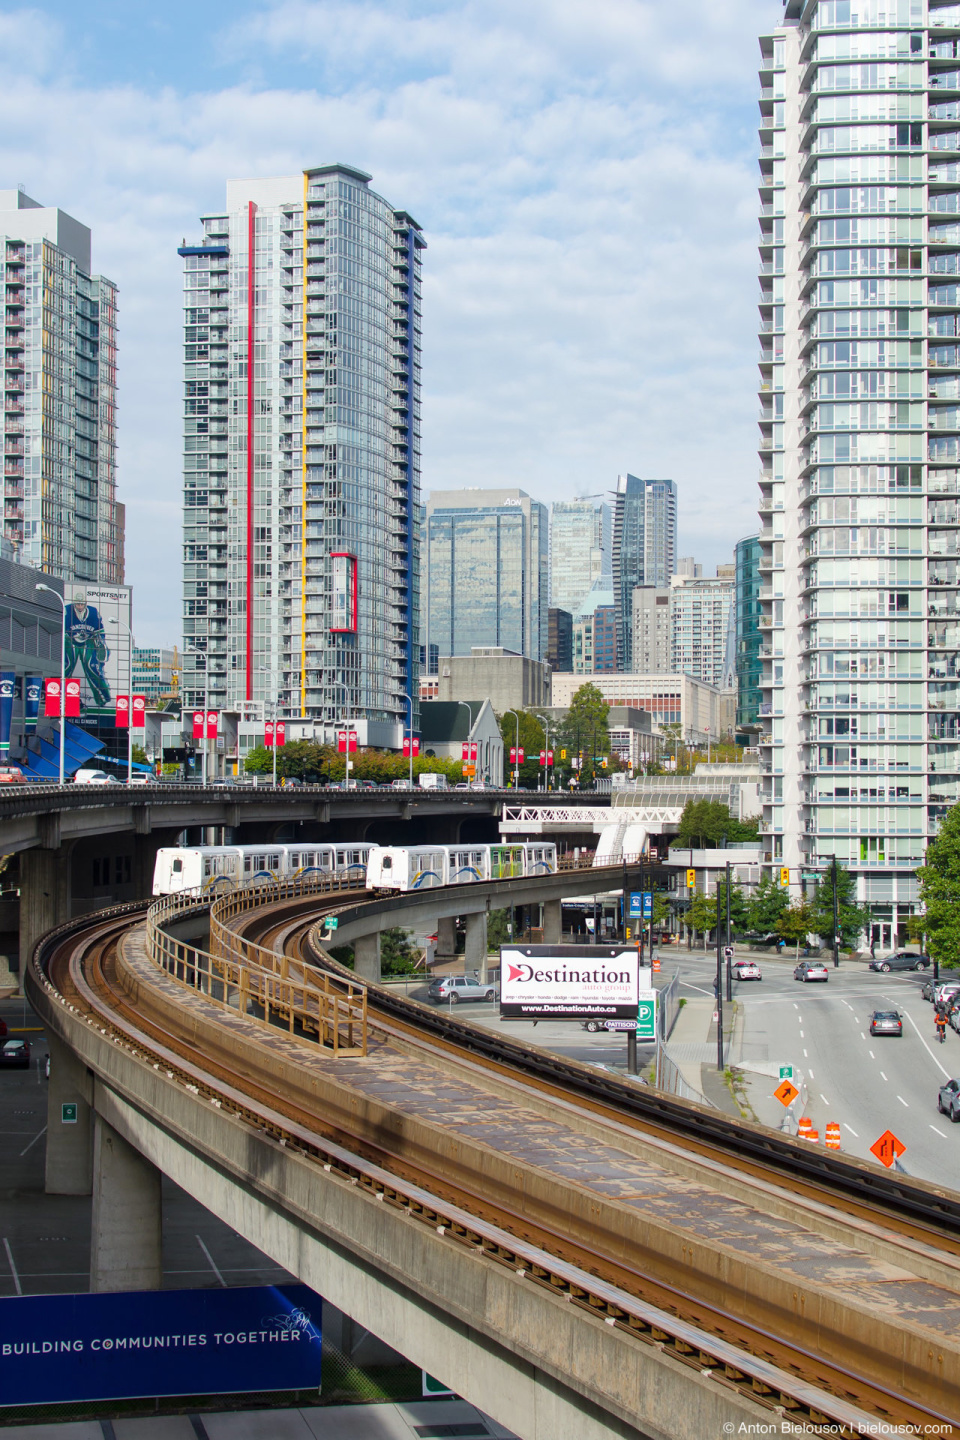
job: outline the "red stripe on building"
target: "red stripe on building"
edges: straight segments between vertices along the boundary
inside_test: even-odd
[[[255,352],[255,295],[256,281],[255,258],[255,221],[257,210],[256,204],[250,200],[248,204],[248,347],[247,408],[248,433],[247,440],[247,517],[246,592],[246,669],[245,693],[247,701],[253,699],[254,574],[254,392]]]

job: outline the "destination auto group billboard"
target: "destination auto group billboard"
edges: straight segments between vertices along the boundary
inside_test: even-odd
[[[321,1297],[304,1285],[287,1285],[225,1289],[28,1296],[0,1298],[0,1407],[74,1401],[320,1388],[321,1380]]]
[[[573,1019],[606,1018],[637,1019],[640,988],[650,989],[651,973],[649,969],[642,970],[638,948],[624,945],[531,945],[501,947],[500,1015],[508,1019],[560,1017]]]

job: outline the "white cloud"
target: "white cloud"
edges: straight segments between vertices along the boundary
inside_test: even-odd
[[[121,285],[121,496],[128,504],[128,570],[138,593],[138,634],[168,641],[179,633],[180,416],[180,238],[197,232],[196,215],[220,205],[227,176],[282,173],[336,158],[371,171],[376,189],[414,214],[426,229],[424,488],[513,481],[543,499],[608,488],[620,471],[673,476],[680,487],[681,549],[713,564],[756,525],[755,97],[756,34],[780,18],[776,0],[679,0],[671,5],[625,0],[436,3],[322,4],[291,0],[255,10],[223,34],[218,55],[245,82],[197,92],[83,85],[54,26],[36,10],[0,16],[0,120],[6,185],[22,181],[37,199],[62,206],[94,228],[95,264]],[[7,23],[37,63],[15,66],[3,41]]]

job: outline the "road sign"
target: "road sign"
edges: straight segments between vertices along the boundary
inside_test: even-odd
[[[637,1039],[653,1041],[656,1035],[656,991],[641,992],[638,1006]]]
[[[725,946],[723,949],[723,956],[725,960],[732,961],[734,957],[734,946]]]
[[[693,868],[688,868],[686,872],[686,884],[688,889],[694,889],[696,885],[696,870]]]
[[[605,1028],[609,1031],[634,1031],[638,1029],[638,1021],[627,1019],[612,1019],[605,1022]]]
[[[323,923],[328,930],[334,931],[338,929],[339,921],[337,916],[325,916]]]
[[[790,1079],[784,1079],[774,1092],[774,1096],[786,1107],[790,1106],[800,1093],[798,1089]]]
[[[887,1168],[891,1168],[907,1148],[891,1131],[887,1129],[869,1149]]]
[[[78,1123],[78,1106],[76,1102],[68,1102],[61,1105],[61,1120],[63,1124],[74,1124]]]
[[[781,1065],[779,1068],[779,1079],[784,1080],[782,1079],[792,1080],[794,1075],[794,1067],[791,1065]]]

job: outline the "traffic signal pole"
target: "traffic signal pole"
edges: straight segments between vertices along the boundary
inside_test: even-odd
[[[721,1072],[724,1067],[723,1040],[723,992],[722,959],[723,942],[722,929],[721,900],[719,885],[717,891],[716,924],[716,1002],[717,1024],[717,1067]]]
[[[726,966],[726,1000],[732,1003],[732,942],[731,919],[731,864],[727,862],[726,867],[725,896],[726,922],[725,926]]]

